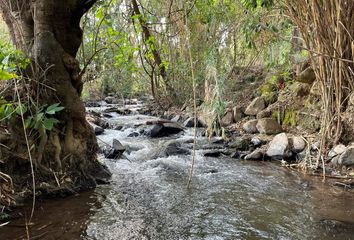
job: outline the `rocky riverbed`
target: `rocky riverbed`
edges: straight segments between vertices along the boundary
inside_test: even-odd
[[[101,185],[95,191],[83,193],[65,199],[49,200],[38,203],[31,228],[31,236],[41,239],[199,239],[351,239],[354,233],[354,197],[352,193],[340,188],[331,188],[332,181],[322,182],[322,178],[312,178],[281,166],[283,161],[296,162],[295,157],[308,147],[303,138],[284,133],[275,133],[275,135],[233,133],[233,137],[228,141],[218,138],[207,139],[204,135],[204,127],[199,127],[196,148],[196,165],[191,188],[186,188],[193,144],[193,129],[188,121],[189,116],[180,116],[178,120],[169,121],[174,116],[156,117],[160,114],[140,100],[123,104],[117,102],[113,104],[97,103],[88,107],[88,119],[96,131],[101,150],[100,158],[109,168],[112,173],[110,184]],[[0,239],[22,239],[26,237],[24,225],[28,212],[21,208],[19,218],[0,227]],[[346,146],[334,150],[332,155],[339,156],[347,150]]]

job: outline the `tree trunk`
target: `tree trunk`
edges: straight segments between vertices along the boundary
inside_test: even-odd
[[[146,44],[147,42],[151,51],[156,65],[158,70],[159,70],[159,74],[162,78],[166,86],[167,91],[173,96],[176,101],[177,98],[176,94],[175,92],[171,86],[169,82],[166,68],[162,60],[160,53],[158,52],[156,44],[153,43],[155,42],[151,42],[152,38],[152,36],[143,16],[140,11],[138,4],[136,0],[132,0],[133,11],[134,13],[138,18],[141,27],[143,32],[143,36],[145,40]],[[134,21],[134,17],[132,17],[133,22]]]
[[[97,160],[98,147],[95,135],[92,129],[85,119],[85,108],[80,96],[83,85],[79,76],[79,63],[75,58],[82,41],[82,31],[80,27],[80,20],[84,13],[89,10],[96,0],[37,0],[33,1],[21,0],[0,0],[0,6],[1,12],[9,28],[14,45],[28,54],[32,61],[32,69],[29,84],[30,88],[27,95],[40,105],[59,103],[66,108],[55,117],[60,121],[51,132],[41,129],[37,132],[28,130],[29,142],[33,147],[31,153],[37,173],[41,176],[51,176],[50,182],[57,182],[52,171],[60,173],[67,178],[67,182],[57,183],[72,187],[79,188],[95,187],[97,179],[95,175],[99,173],[105,173],[104,177],[108,177],[108,173]],[[12,127],[12,151],[18,153],[25,150],[24,132],[20,127]],[[37,176],[37,182],[44,180]]]

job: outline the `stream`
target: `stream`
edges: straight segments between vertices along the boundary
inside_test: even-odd
[[[211,240],[240,239],[354,239],[354,197],[353,193],[329,185],[318,178],[311,178],[280,166],[279,162],[262,162],[238,160],[225,156],[217,157],[204,157],[203,153],[209,149],[223,147],[216,140],[211,145],[205,137],[198,137],[195,170],[190,190],[186,188],[191,161],[191,154],[168,156],[157,154],[166,143],[176,141],[187,149],[192,149],[193,131],[192,127],[174,136],[159,138],[150,138],[143,135],[128,137],[131,133],[136,132],[145,127],[144,122],[156,119],[150,116],[137,114],[141,104],[129,106],[136,113],[125,116],[113,113],[111,118],[107,119],[112,125],[123,126],[121,130],[105,130],[104,134],[98,136],[100,147],[112,143],[113,137],[129,148],[121,159],[109,160],[100,156],[112,173],[111,184],[98,186],[94,191],[84,192],[68,198],[38,202],[31,229],[32,239],[76,239],[99,240],[144,239],[161,240],[207,239]],[[20,218],[0,228],[0,239],[26,239],[24,227],[25,218]],[[97,112],[103,111],[105,107],[88,109]]]

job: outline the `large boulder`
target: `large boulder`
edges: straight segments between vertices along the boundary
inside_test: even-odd
[[[106,158],[111,159],[117,159],[121,157],[125,151],[126,149],[126,147],[121,144],[119,140],[115,139],[113,139],[113,143],[111,148],[107,149],[104,150],[104,154]]]
[[[257,127],[258,120],[256,119],[248,121],[244,124],[243,125],[243,129],[246,133],[251,134],[257,133],[258,132]]]
[[[272,159],[281,160],[284,158],[292,156],[291,155],[289,149],[289,141],[287,136],[285,133],[281,133],[277,135],[276,135],[270,143],[267,150],[266,155]]]
[[[348,147],[346,151],[341,154],[338,161],[338,164],[342,166],[353,166],[354,164],[354,147],[352,146],[350,147]]]
[[[161,157],[165,157],[179,155],[186,155],[190,154],[190,150],[182,146],[182,143],[175,140],[170,140],[172,141],[168,141],[161,146],[156,153],[154,157],[155,158]]]
[[[170,121],[157,121],[153,123],[153,125],[148,132],[148,136],[155,138],[168,136],[179,133],[179,132],[183,131],[183,127],[178,124],[178,123]]]
[[[264,118],[258,120],[256,127],[259,133],[268,135],[277,134],[283,131],[283,130],[279,123],[275,120],[271,118]]]
[[[252,116],[256,116],[258,113],[266,108],[266,104],[264,98],[262,97],[257,97],[252,101],[246,109],[245,112],[246,115]]]

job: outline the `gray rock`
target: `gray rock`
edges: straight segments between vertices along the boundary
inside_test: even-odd
[[[104,133],[104,129],[101,127],[93,123],[89,122],[90,125],[93,129],[96,135],[100,135]]]
[[[121,143],[119,140],[115,139],[113,139],[113,143],[112,146],[115,151],[123,153],[126,149]]]
[[[285,133],[281,133],[281,134],[276,135],[270,143],[268,149],[266,153],[267,156],[273,159],[281,160],[282,159],[285,157],[290,157],[289,148],[289,143],[287,135]]]
[[[168,158],[168,156],[181,155],[187,155],[191,152],[186,148],[183,148],[181,143],[173,140],[172,140],[168,142],[167,142],[164,147],[165,154]]]
[[[330,164],[331,166],[336,167],[339,165],[339,161],[340,157],[338,154],[337,156],[335,156],[331,159]]]
[[[113,141],[112,148],[111,148],[104,150],[104,154],[106,158],[111,159],[117,159],[121,157],[125,151],[126,149],[126,147],[125,147],[121,144],[119,140],[115,139],[113,139]]]
[[[241,108],[239,107],[234,107],[233,110],[233,121],[236,123],[240,121],[244,116],[244,114]]]
[[[304,141],[302,137],[296,136],[290,139],[292,147],[292,151],[296,153],[299,153],[303,151],[306,147],[306,142]]]
[[[232,111],[228,111],[222,119],[221,121],[221,125],[225,127],[231,125],[234,121],[234,119]]]
[[[85,104],[86,107],[100,107],[103,105],[99,102],[93,101],[87,101]]]
[[[179,132],[183,131],[183,127],[178,124],[179,123],[171,122],[159,122],[155,124],[154,124],[152,128],[148,131],[148,135],[153,138],[163,137],[168,136],[179,133]]]
[[[251,144],[252,142],[253,146],[258,147],[264,144],[264,141],[263,141],[257,137],[253,137],[251,140]]]
[[[192,117],[188,118],[188,119],[184,121],[183,126],[187,128],[194,127],[194,117]],[[203,127],[203,125],[199,120],[198,118],[197,120],[197,127]]]
[[[104,101],[108,104],[116,104],[118,102],[116,98],[112,96],[109,96],[105,98]]]
[[[332,149],[331,150],[328,154],[328,158],[331,159],[338,155],[340,155],[346,151],[347,149],[348,148],[344,145],[342,144],[338,144],[340,145],[337,145]]]
[[[139,133],[137,132],[133,132],[131,133],[126,137],[138,137],[139,135]]]
[[[272,113],[270,110],[266,109],[265,109],[261,111],[257,114],[256,118],[258,119],[267,118],[271,117]]]
[[[279,123],[275,120],[271,118],[266,118],[262,119],[259,119],[257,123],[256,127],[259,133],[268,135],[277,134],[283,131],[283,130]]]
[[[247,122],[243,125],[243,130],[247,133],[251,134],[256,133],[258,132],[257,127],[258,120],[256,118],[255,120],[251,120]]]
[[[183,122],[183,126],[187,128],[195,127],[194,126],[194,119],[195,118],[191,117],[189,118]]]
[[[265,150],[260,148],[261,149],[257,149],[253,151],[253,152],[249,154],[244,157],[245,160],[261,160],[263,159],[265,154]]]
[[[182,119],[181,115],[177,115],[170,120],[174,122],[178,122],[182,121]]]
[[[346,151],[341,154],[338,161],[338,164],[342,166],[353,166],[354,164],[354,147],[348,147]]]
[[[238,150],[242,150],[243,151],[248,149],[249,148],[250,140],[245,138],[239,137],[237,138],[233,141],[228,144],[228,147],[231,148]]]
[[[246,115],[252,116],[256,116],[258,113],[266,108],[266,104],[264,98],[262,97],[258,97],[254,99],[246,109],[245,112]]]
[[[204,153],[205,158],[206,157],[218,157],[222,155],[223,153],[223,151],[221,150],[210,150]]]

